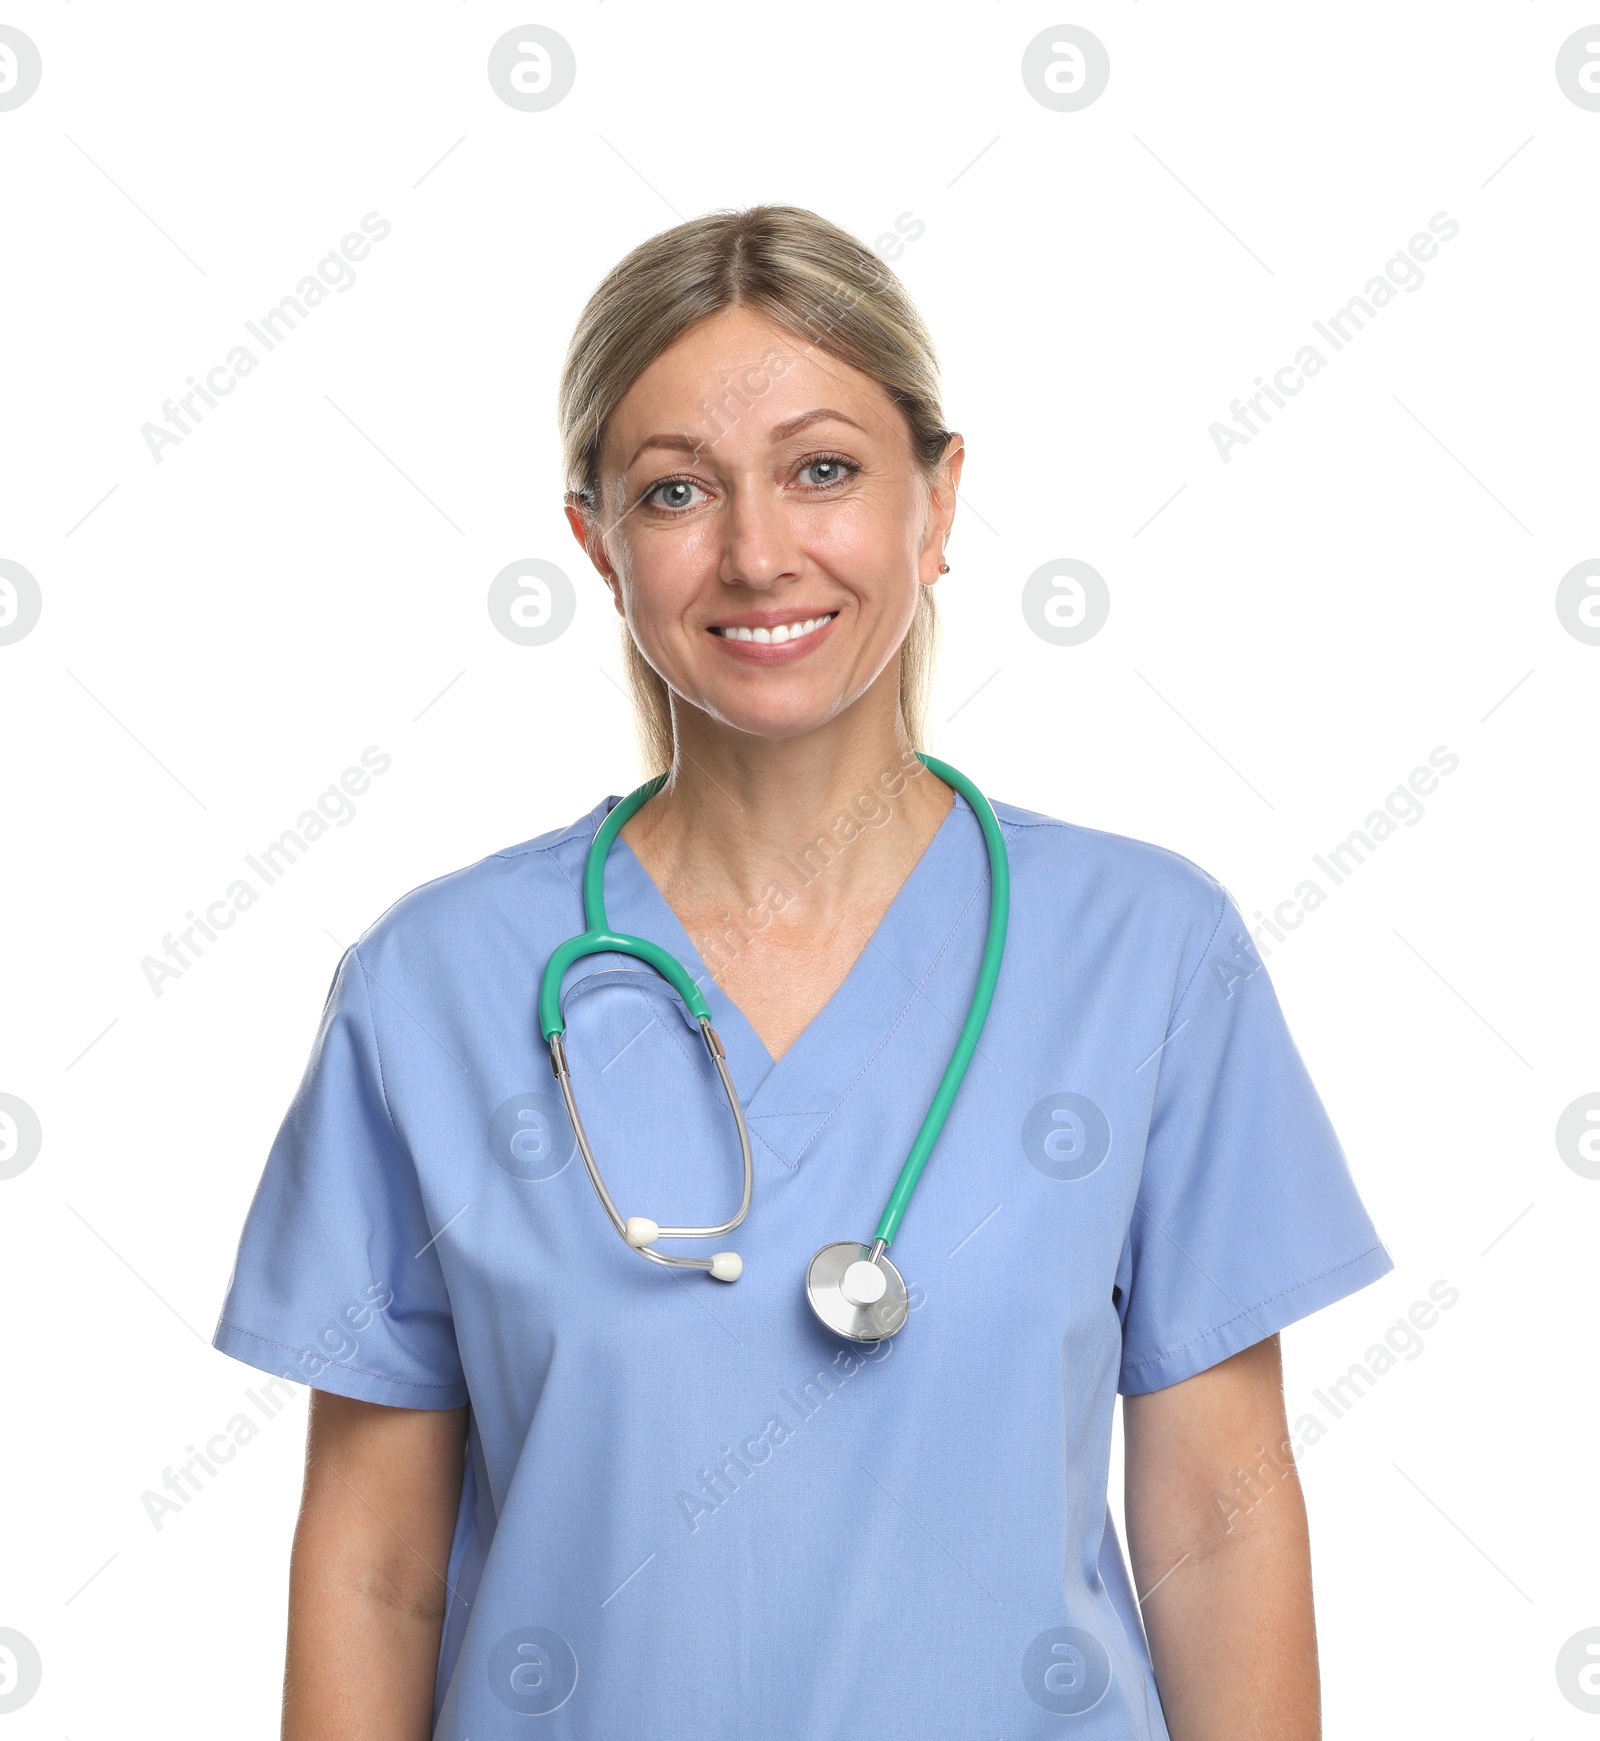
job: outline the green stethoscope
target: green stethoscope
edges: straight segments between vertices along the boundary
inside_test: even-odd
[[[664,948],[648,940],[610,930],[603,893],[604,869],[610,846],[625,823],[667,780],[664,773],[643,784],[613,807],[598,829],[587,855],[583,886],[586,932],[560,945],[546,963],[539,995],[539,1023],[590,1180],[613,1226],[629,1247],[659,1265],[707,1269],[713,1278],[731,1283],[744,1268],[738,1252],[724,1251],[707,1258],[669,1256],[652,1248],[658,1239],[715,1238],[736,1228],[749,1210],[753,1185],[753,1161],[747,1125],[705,997],[682,964]],[[737,1124],[743,1167],[743,1192],[738,1212],[717,1226],[663,1226],[646,1216],[623,1217],[607,1189],[586,1134],[573,1091],[565,1052],[561,989],[564,974],[577,960],[604,951],[635,956],[667,980],[695,1018]],[[902,1276],[886,1255],[969,1066],[992,1001],[1003,957],[1009,912],[1009,864],[1004,839],[991,805],[971,781],[952,767],[919,751],[919,761],[966,797],[983,830],[990,866],[990,910],[987,936],[976,987],[960,1036],[877,1226],[872,1246],[851,1240],[825,1244],[811,1258],[805,1277],[807,1298],[822,1323],[857,1342],[878,1342],[897,1332],[908,1314],[908,1292]]]

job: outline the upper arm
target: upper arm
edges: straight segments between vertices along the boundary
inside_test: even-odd
[[[304,1570],[321,1570],[382,1600],[408,1607],[444,1608],[445,1578],[461,1487],[465,1453],[466,1409],[407,1409],[372,1403],[318,1390],[311,1399],[306,1472],[295,1554]]]
[[[1256,1500],[1296,1481],[1284,1406],[1279,1338],[1274,1334],[1176,1384],[1124,1398],[1125,1488],[1130,1553],[1136,1560],[1177,1548],[1191,1551],[1216,1535],[1232,1533],[1246,1518],[1256,1522],[1285,1508],[1253,1517]]]

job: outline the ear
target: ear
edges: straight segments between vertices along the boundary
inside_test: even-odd
[[[959,432],[951,432],[930,488],[926,531],[919,569],[919,579],[930,585],[936,583],[955,515],[958,486],[964,460],[964,444]]]
[[[605,547],[603,535],[596,520],[590,514],[581,499],[569,491],[564,506],[564,511],[575,538],[586,553],[612,594],[614,606],[619,616],[624,616],[619,577]]]
[[[959,432],[951,432],[940,466],[940,471],[936,486],[939,494],[947,499],[948,507],[943,530],[948,534],[955,510],[955,497],[964,464],[964,441]]]

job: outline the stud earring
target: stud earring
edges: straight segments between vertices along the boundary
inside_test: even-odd
[[[950,572],[950,564],[941,562],[939,571],[941,574]]]

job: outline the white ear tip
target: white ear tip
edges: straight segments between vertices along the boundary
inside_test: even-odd
[[[650,1245],[659,1237],[659,1224],[650,1218],[641,1216],[632,1216],[627,1219],[625,1226],[625,1237],[628,1244],[637,1249]]]
[[[738,1279],[742,1273],[742,1259],[737,1252],[727,1251],[713,1255],[710,1265],[710,1273],[713,1278],[723,1281],[730,1282]]]

